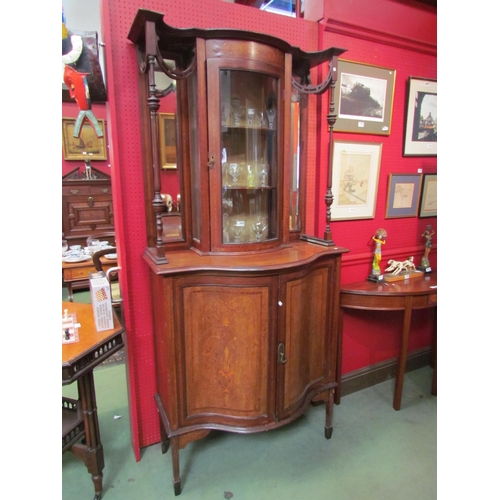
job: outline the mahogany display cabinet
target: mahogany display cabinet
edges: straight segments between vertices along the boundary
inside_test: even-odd
[[[178,29],[165,24],[162,13],[139,10],[127,36],[137,47],[139,75],[148,239],[144,257],[150,268],[153,302],[157,389],[155,397],[159,412],[163,451],[172,450],[174,494],[181,493],[179,449],[214,430],[247,433],[267,431],[290,423],[304,412],[314,398],[326,402],[325,437],[331,438],[334,394],[337,383],[336,366],[341,255],[349,250],[334,245],[330,229],[331,184],[325,197],[327,223],[324,238],[306,237],[301,231],[305,202],[300,181],[301,156],[294,140],[295,123],[301,122],[300,135],[304,137],[304,113],[309,95],[329,91],[333,97],[338,56],[345,51],[332,47],[321,52],[307,53],[279,39],[264,34],[226,29]],[[180,187],[180,229],[173,238],[163,233],[164,204],[161,194],[164,173],[159,160],[164,141],[157,120],[162,98],[174,93],[176,100],[177,174]],[[327,78],[317,85],[310,84],[310,70],[321,64],[328,65]],[[331,137],[335,114],[332,100],[327,119]]]

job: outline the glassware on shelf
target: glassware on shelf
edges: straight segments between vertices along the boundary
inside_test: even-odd
[[[268,109],[267,108],[266,112],[268,120],[268,127],[270,130],[274,130],[275,128],[276,109],[273,107]]]
[[[231,100],[231,108],[233,115],[233,122],[234,126],[240,126],[241,110],[240,103],[240,99],[237,97],[233,97]]]
[[[269,168],[267,163],[263,160],[259,163],[259,175],[260,185],[263,186],[268,186],[268,174]]]
[[[247,120],[247,125],[248,127],[252,127],[254,126],[255,110],[254,108],[248,108],[247,113],[246,122]]]
[[[62,239],[62,253],[65,254],[63,253],[67,252],[68,248],[68,241],[66,239]]]
[[[252,224],[252,228],[255,234],[256,238],[258,242],[262,241],[263,234],[264,232],[267,228],[267,224],[261,218],[257,218],[257,220]]]
[[[255,187],[256,176],[255,173],[255,165],[249,164],[247,166],[247,187]]]
[[[223,216],[223,241],[224,243],[228,243],[229,241],[229,217],[227,213],[224,213]]]
[[[245,227],[245,221],[243,220],[234,220],[232,228],[234,236],[234,242],[239,244],[241,236]]]
[[[262,110],[260,113],[260,127],[263,128],[265,127],[265,120],[264,113]]]
[[[226,105],[222,105],[221,116],[221,120],[222,126],[227,127],[229,115],[228,110]]]
[[[237,163],[229,163],[228,172],[231,178],[233,184],[237,184],[242,171],[242,170],[241,166]]]

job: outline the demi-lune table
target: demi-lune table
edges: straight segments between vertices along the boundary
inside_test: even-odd
[[[340,405],[341,389],[341,370],[343,326],[343,315],[345,309],[392,311],[404,311],[404,316],[400,347],[397,365],[396,381],[393,402],[394,410],[400,410],[404,377],[406,366],[408,342],[412,313],[413,309],[435,308],[437,312],[437,275],[435,271],[422,277],[387,283],[376,283],[365,281],[341,285],[340,290],[340,299],[337,374],[338,387],[335,396],[335,403]],[[434,376],[432,386],[432,393],[436,395],[436,351],[435,347],[437,330],[435,320],[434,350]]]
[[[62,302],[62,313],[67,308],[68,314],[76,313],[79,326],[79,342],[62,344],[62,386],[67,385],[76,381],[78,385],[78,400],[62,397],[62,452],[69,450],[78,458],[83,460],[92,477],[95,493],[94,500],[100,500],[102,492],[102,483],[104,463],[104,454],[100,436],[93,373],[93,369],[103,361],[124,346],[124,329],[113,311],[115,328],[97,333],[95,326],[92,305],[88,304],[71,302]]]

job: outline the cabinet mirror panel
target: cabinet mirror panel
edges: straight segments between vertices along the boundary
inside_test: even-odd
[[[182,170],[179,166],[179,158],[177,144],[177,97],[176,82],[160,71],[155,71],[155,81],[157,89],[165,94],[160,98],[160,107],[158,112],[159,128],[159,141],[160,150],[159,155],[161,171],[161,196],[165,204],[164,211],[161,216],[163,229],[163,239],[164,243],[183,241],[183,223],[181,197],[181,180]],[[170,67],[175,68],[175,61],[167,61]]]
[[[299,201],[300,201],[300,141],[301,134],[300,109],[300,95],[293,92],[291,106],[291,136],[290,140],[291,150],[291,158],[290,195],[290,202],[289,227],[290,231],[298,231],[301,229],[300,224]]]
[[[220,69],[220,115],[222,215],[222,244],[236,244],[268,241],[277,238],[277,152],[278,142],[277,119],[279,115],[278,102],[279,79],[272,76],[252,71]]]

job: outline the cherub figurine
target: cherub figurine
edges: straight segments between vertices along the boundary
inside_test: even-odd
[[[381,246],[386,243],[387,232],[381,228],[376,231],[376,232],[372,239],[375,243],[375,247],[373,260],[372,265],[372,276],[379,276],[381,271],[380,266],[380,262],[382,258],[382,253]]]
[[[422,236],[426,238],[424,254],[421,261],[421,267],[424,268],[430,267],[430,263],[428,258],[430,250],[432,246],[432,237],[435,233],[432,229],[431,225],[427,225],[427,227]]]

